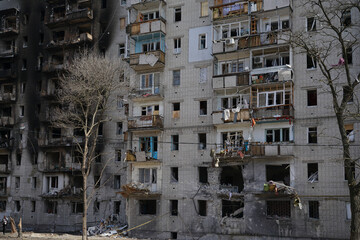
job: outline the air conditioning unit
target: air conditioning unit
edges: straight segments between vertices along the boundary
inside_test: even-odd
[[[228,38],[230,39],[226,39],[225,42],[226,45],[231,45],[235,44],[235,42],[234,38]]]
[[[254,63],[257,64],[262,63],[263,59],[262,57],[255,57],[254,59]]]

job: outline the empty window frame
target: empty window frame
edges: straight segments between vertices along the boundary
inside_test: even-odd
[[[156,215],[157,205],[156,200],[139,200],[139,209],[140,215]]]
[[[317,62],[315,58],[309,55],[307,55],[307,69],[313,69],[317,68]]]
[[[242,61],[222,61],[224,62],[219,62],[215,63],[214,67],[215,67],[214,71],[217,75],[221,75],[226,74],[243,72],[244,70],[244,62]]]
[[[180,70],[173,70],[173,85],[176,86],[180,85]]]
[[[126,0],[121,0],[121,5],[124,6],[128,3],[127,2]]]
[[[291,205],[290,201],[267,201],[267,216],[272,217],[281,217],[290,218],[291,216]]]
[[[116,133],[117,135],[121,135],[123,132],[123,123],[121,122],[117,122],[116,125]]]
[[[288,186],[290,186],[290,165],[288,164],[284,164],[280,165],[266,165],[266,180],[269,181],[273,181],[282,183]]]
[[[236,201],[222,200],[222,217],[242,218],[243,218],[244,202],[242,198],[242,201]]]
[[[179,135],[172,135],[171,138],[171,150],[174,151],[178,151],[179,149]]]
[[[354,100],[353,94],[354,95],[352,90],[351,87],[347,86],[343,86],[343,95],[344,99],[348,102],[346,103],[352,103]]]
[[[283,128],[279,129],[269,129],[265,130],[266,132],[266,142],[286,142],[290,141],[290,128]]]
[[[177,103],[173,103],[172,106],[173,110],[172,108],[172,118],[180,118],[180,104],[178,101]]]
[[[101,183],[101,179],[99,175],[94,175],[94,186],[95,188],[99,188]]]
[[[141,13],[140,17],[140,21],[146,21],[155,19],[159,19],[159,11],[149,11],[151,12]]]
[[[1,200],[0,203],[0,212],[5,212],[6,210],[6,205],[7,201],[5,200]]]
[[[174,54],[177,54],[181,53],[181,38],[174,38]]]
[[[37,187],[37,177],[32,177],[31,179],[32,185],[32,189],[36,189]]]
[[[205,200],[198,200],[198,214],[201,216],[207,216],[207,201]]]
[[[312,143],[313,144],[318,142],[317,135],[318,135],[317,132],[317,127],[309,127],[308,130],[308,143]]]
[[[94,204],[93,207],[93,209],[94,213],[98,213],[100,209],[100,202],[96,200],[95,200],[93,204]]]
[[[20,177],[15,177],[15,189],[19,189],[20,187]]]
[[[177,216],[178,214],[178,200],[170,200],[170,211],[172,216]]]
[[[313,90],[307,90],[307,106],[316,106],[317,104],[317,90],[315,89],[311,89]]]
[[[35,212],[36,210],[36,201],[31,201],[31,212]]]
[[[182,17],[182,14],[181,7],[178,7],[174,8],[174,21],[177,22],[181,21]]]
[[[283,91],[285,90],[281,91],[263,92],[257,94],[258,98],[257,107],[268,107],[280,105],[284,105],[286,103],[285,100],[286,99],[290,99],[290,92],[288,91]]]
[[[205,34],[200,34],[199,37],[199,50],[202,50],[207,48],[207,35]]]
[[[7,189],[7,178],[5,177],[0,177],[0,194],[4,195],[5,193],[6,195]]]
[[[58,177],[56,176],[49,176],[47,177],[48,187],[48,191],[51,191],[53,189],[58,189],[59,185],[58,187]]]
[[[200,115],[202,116],[207,115],[207,101],[200,101],[199,103],[200,107],[199,105],[200,109],[199,109],[200,111]]]
[[[308,17],[307,20],[307,30],[308,32],[312,31],[316,31],[316,18],[314,17]]]
[[[83,209],[84,207],[83,203],[77,202],[73,202],[71,203],[72,209],[72,213],[75,214],[83,213]]]
[[[345,129],[348,139],[349,142],[353,142],[355,140],[354,131],[354,124],[346,124],[344,125]]]
[[[107,0],[101,0],[101,8],[103,9],[107,7]]]
[[[152,137],[140,137],[139,140],[139,150],[148,153],[152,153],[152,157],[155,158],[157,157],[155,156],[158,150],[158,137],[154,137],[156,136]]]
[[[249,28],[249,21],[243,21],[235,23],[218,25],[214,27],[214,40],[218,40],[230,38],[234,38],[242,36],[248,35],[250,31]]]
[[[51,131],[51,137],[54,139],[61,138],[61,128],[52,128]]]
[[[318,219],[319,219],[319,201],[310,201],[308,202],[309,212],[309,218]]]
[[[349,64],[353,64],[353,56],[352,52],[353,52],[351,47],[347,47],[349,48],[346,48],[346,57],[344,53],[343,55],[343,58],[346,58],[348,63]]]
[[[198,148],[200,149],[198,150],[202,150],[206,149],[206,133],[199,133],[198,136],[199,144]]]
[[[208,11],[209,13],[208,1],[204,1],[206,2],[201,2],[200,5],[201,10],[200,12],[200,16],[203,17],[204,17],[209,15]]]
[[[318,163],[307,163],[307,170],[308,182],[317,182],[319,180],[318,173]]]
[[[57,212],[58,202],[54,201],[47,201],[43,202],[45,203],[45,213],[50,214],[57,214]]]
[[[14,201],[15,203],[15,212],[20,212],[21,210],[21,204],[19,200]]]
[[[120,212],[121,201],[114,201],[113,208],[113,214],[119,214]]]
[[[170,170],[170,182],[175,183],[177,183],[179,181],[178,172],[178,167],[171,167]]]
[[[208,182],[208,168],[206,167],[198,167],[199,182],[205,184],[209,183]]]
[[[116,150],[116,152],[115,161],[116,161],[120,162],[122,159],[122,151],[120,150]]]
[[[119,57],[124,57],[126,52],[126,48],[124,43],[122,43],[118,45],[118,51]]]
[[[349,27],[350,26],[352,21],[351,16],[351,9],[348,9],[342,12],[341,20],[340,18],[341,22],[341,26],[345,27]]]
[[[114,183],[113,188],[116,189],[120,189],[121,183],[121,176],[119,175],[114,175]]]

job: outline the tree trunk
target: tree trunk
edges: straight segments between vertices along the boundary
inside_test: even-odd
[[[360,238],[360,192],[358,188],[359,187],[350,187],[349,185],[350,191],[351,211],[352,214],[351,219],[351,240],[359,240]]]
[[[87,176],[83,175],[83,209],[82,226],[82,240],[87,240],[87,195],[86,191],[87,185]]]

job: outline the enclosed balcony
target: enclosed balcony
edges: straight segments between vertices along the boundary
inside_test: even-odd
[[[128,26],[130,35],[135,35],[153,33],[162,31],[161,32],[165,34],[166,34],[166,23],[164,19],[162,18],[158,19],[155,19],[146,21],[136,22]]]
[[[216,90],[222,90],[227,88],[231,88],[244,87],[249,86],[249,72],[243,72],[239,73],[236,73],[232,74],[232,73],[215,76],[213,78],[213,89]]]
[[[212,9],[213,13],[213,21],[219,20],[232,17],[237,17],[245,15],[247,15],[252,11],[260,10],[262,6],[260,4],[253,7],[252,6],[248,1],[240,0],[233,0],[227,1],[219,0],[215,0],[214,2],[214,6],[210,7]]]
[[[251,83],[252,85],[261,84],[270,84],[283,83],[289,81],[293,81],[293,71],[291,67],[289,66],[282,66],[278,67],[271,67],[264,69],[256,69],[252,71],[251,72]]]
[[[292,104],[285,104],[283,105],[279,105],[271,107],[255,108],[252,115],[254,119],[259,120],[286,120],[290,122],[293,118],[294,120],[294,108]]]
[[[57,6],[50,9],[45,21],[45,24],[50,28],[64,27],[70,24],[76,24],[88,22],[92,20],[93,18],[93,10],[89,8],[80,9],[66,10],[65,4],[61,6]]]
[[[161,131],[163,128],[163,116],[157,115],[144,115],[146,116],[129,117],[128,120],[128,130],[131,131],[141,131],[148,130],[157,131]]]
[[[11,8],[9,9],[5,9],[0,11],[0,16],[2,20],[0,24],[0,37],[8,37],[17,35],[19,32],[19,11],[15,8]]]
[[[273,159],[275,157],[287,157],[292,156],[294,155],[293,150],[294,144],[292,143],[275,143],[277,142],[270,143],[252,142],[250,148],[250,152],[252,157],[268,157]]]

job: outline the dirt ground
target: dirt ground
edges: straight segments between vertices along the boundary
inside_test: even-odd
[[[81,240],[81,236],[77,235],[63,234],[40,233],[24,232],[23,234],[23,238],[21,239],[34,240],[45,240],[49,239],[68,240]],[[87,238],[90,240],[102,240],[109,239],[128,240],[142,240],[140,239],[124,237],[106,237],[92,236]],[[6,233],[4,236],[1,231],[0,234],[0,239],[19,239],[16,234]]]

